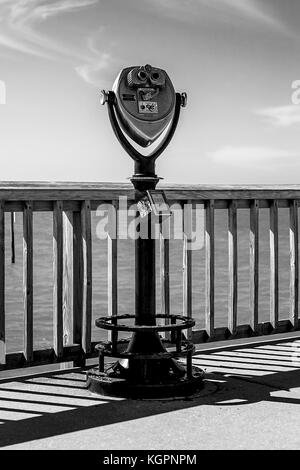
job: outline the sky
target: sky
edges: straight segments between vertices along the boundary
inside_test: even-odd
[[[149,64],[167,70],[177,92],[188,92],[188,106],[182,110],[180,121],[172,142],[157,162],[157,173],[169,183],[222,184],[299,184],[300,166],[300,30],[300,0],[7,0],[0,0],[0,124],[1,180],[98,181],[124,181],[133,174],[133,163],[116,140],[109,123],[106,108],[100,105],[100,89],[109,90],[120,70],[128,66]]]

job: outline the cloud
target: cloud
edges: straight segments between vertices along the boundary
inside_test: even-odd
[[[272,107],[256,110],[255,113],[263,118],[267,122],[271,124],[276,127],[289,127],[300,123],[300,106],[292,105],[288,105],[286,106]]]
[[[59,1],[39,0],[18,0],[14,1],[8,0],[0,0],[0,27],[1,31],[0,38],[0,46],[14,50],[19,52],[48,58],[54,54],[65,55],[70,54],[70,49],[66,48],[55,39],[46,36],[37,30],[37,26],[51,17],[65,13],[72,13],[88,7],[98,2],[98,0],[63,0]],[[72,54],[76,57],[76,52]]]
[[[233,11],[231,12],[250,19],[274,26],[279,26],[280,22],[276,19],[269,13],[263,10],[259,5],[257,1],[249,0],[242,0],[244,1],[236,0],[213,0],[212,4],[213,3],[220,7],[224,6]]]
[[[62,0],[58,1],[42,0],[18,0],[13,2],[10,0],[0,0],[0,47],[48,59],[52,58],[63,57],[68,60],[73,61],[73,66],[80,77],[86,82],[94,85],[99,84],[99,72],[107,68],[111,61],[111,55],[107,52],[100,50],[96,43],[102,28],[87,37],[87,49],[81,52],[76,51],[73,45],[62,44],[55,38],[47,36],[41,31],[41,25],[49,19],[53,17],[68,13],[72,13],[91,6],[97,4],[100,0]],[[75,61],[83,64],[74,66]]]
[[[248,22],[259,24],[266,26],[272,29],[278,30],[290,36],[291,34],[288,28],[277,18],[260,2],[256,0],[184,0],[151,0],[151,4],[157,4],[165,14],[173,18],[190,21],[202,19],[206,20],[210,19],[214,22],[228,22],[236,24],[238,20],[243,23]]]
[[[227,146],[209,154],[209,157],[216,163],[224,165],[230,165],[251,168],[256,168],[262,165],[277,164],[281,165],[294,164],[296,159],[300,161],[300,154],[298,153],[283,149],[250,146],[248,147],[237,147]]]
[[[51,18],[57,16],[68,13],[73,13],[96,4],[100,1],[98,0],[62,0],[58,1],[42,0],[18,0],[13,2],[10,0],[0,0],[0,49],[2,47],[19,52],[50,59],[62,57],[66,60],[73,62],[73,66],[80,77],[87,83],[95,85],[99,85],[99,73],[108,67],[112,60],[111,54],[98,48],[97,45],[99,34],[103,32],[103,27],[87,36],[86,48],[82,51],[75,50],[74,45],[61,43],[55,38],[47,36],[42,32],[41,25]],[[74,67],[74,62],[81,64]]]
[[[66,0],[64,1],[52,2],[37,6],[34,12],[36,18],[41,20],[45,20],[49,17],[66,12],[72,12],[92,5],[98,2],[98,0]]]
[[[90,58],[88,62],[84,64],[75,67],[75,69],[78,74],[86,83],[97,86],[99,85],[99,73],[108,67],[112,59],[111,55],[107,53],[99,53],[95,56]]]
[[[82,79],[87,83],[95,86],[99,86],[100,73],[107,69],[114,61],[112,54],[104,50],[98,46],[98,43],[103,44],[103,36],[106,30],[102,27],[88,36],[86,44],[87,54],[85,54],[84,61],[83,63],[75,67],[75,70]],[[109,48],[111,49],[114,45],[110,45]]]
[[[10,37],[6,35],[0,34],[0,47],[5,47],[9,49],[15,50],[22,53],[39,56],[44,56],[41,51],[39,51],[33,46],[29,44],[23,43],[20,41],[14,38]]]

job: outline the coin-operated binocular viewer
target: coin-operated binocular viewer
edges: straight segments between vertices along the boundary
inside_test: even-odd
[[[161,222],[163,217],[168,215],[167,202],[163,192],[155,189],[159,179],[155,172],[155,164],[156,160],[172,139],[178,123],[181,108],[186,106],[187,98],[186,93],[176,93],[169,77],[165,71],[148,65],[128,67],[121,71],[113,86],[113,91],[102,91],[102,104],[107,104],[109,117],[114,133],[125,150],[134,161],[134,174],[131,179],[135,192],[135,197],[140,214],[139,221],[140,225],[147,224],[148,239],[138,238],[135,242],[135,314],[101,317],[96,320],[96,327],[112,331],[112,342],[102,341],[96,346],[99,352],[99,367],[89,371],[87,375],[87,386],[91,391],[105,395],[147,398],[190,395],[200,388],[203,380],[203,371],[192,365],[193,344],[185,338],[183,331],[192,327],[195,323],[193,319],[182,315],[156,314],[156,304],[155,287],[156,283],[155,262],[155,239],[151,239],[151,213],[156,214]],[[146,155],[142,153],[128,139],[142,148],[146,148],[157,142],[154,150]],[[117,339],[120,331],[133,334],[129,339]],[[181,356],[186,356],[186,364],[176,361]],[[106,363],[105,357],[115,358],[115,362]],[[169,332],[168,339],[160,337],[162,332]],[[165,320],[164,324],[158,323],[158,319]],[[126,324],[127,320],[134,324]]]

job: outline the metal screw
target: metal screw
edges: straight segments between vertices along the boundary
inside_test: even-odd
[[[104,105],[107,101],[108,103],[108,94],[105,90],[101,90],[101,94],[100,101],[101,105]]]
[[[185,92],[181,93],[181,105],[182,107],[186,107],[187,105],[187,94],[188,93]]]

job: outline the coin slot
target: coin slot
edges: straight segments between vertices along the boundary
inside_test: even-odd
[[[123,101],[134,101],[136,100],[136,96],[133,94],[122,94],[122,97]]]

